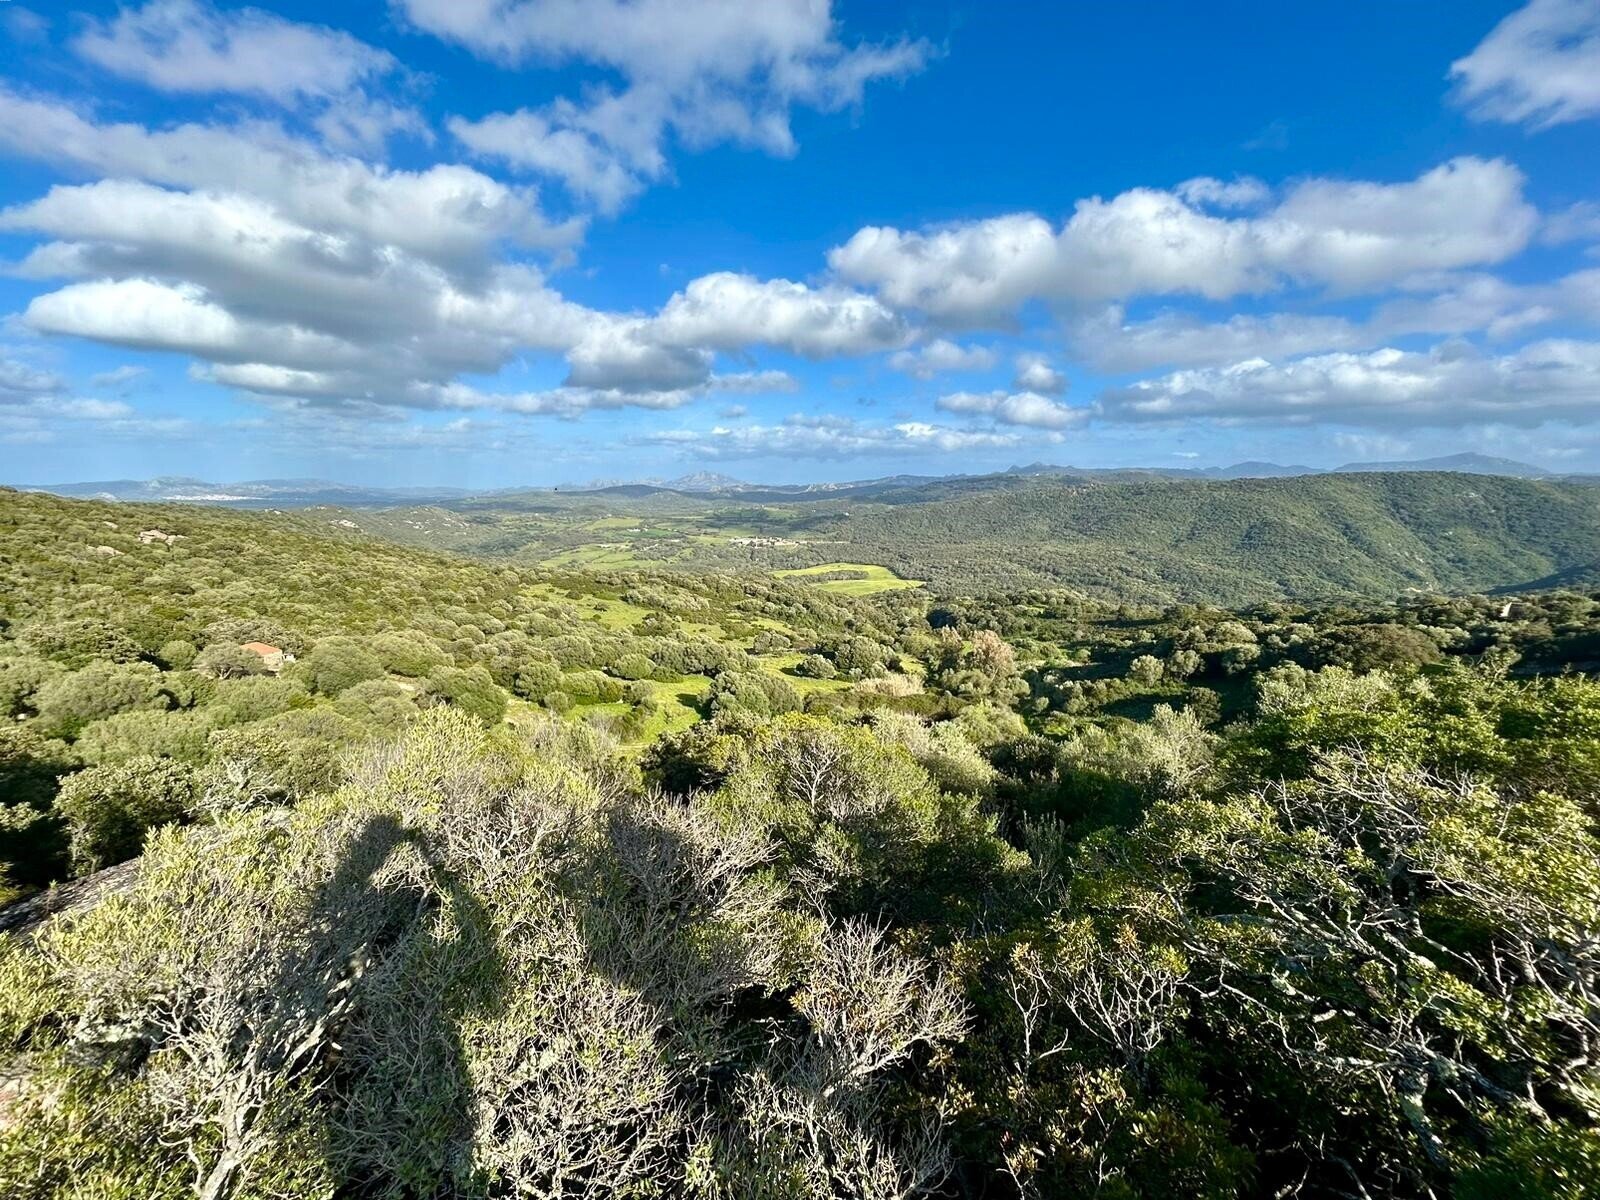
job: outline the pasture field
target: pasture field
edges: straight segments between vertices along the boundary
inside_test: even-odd
[[[891,591],[907,590],[922,587],[925,581],[903,578],[887,567],[875,564],[843,562],[835,562],[811,567],[779,570],[772,573],[777,577],[802,579],[849,574],[850,578],[829,578],[817,580],[816,587],[840,595],[862,596]]]

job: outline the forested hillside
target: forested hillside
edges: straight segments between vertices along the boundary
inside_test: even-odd
[[[1042,481],[1023,491],[957,498],[931,505],[851,513],[849,537],[866,556],[913,577],[959,579],[965,588],[1020,585],[1071,586],[1106,596],[1239,603],[1283,597],[1392,596],[1408,591],[1516,590],[1600,558],[1600,492],[1586,486],[1446,473],[1406,473],[1078,487]]]
[[[836,554],[805,576],[515,566],[396,546],[330,516],[97,503],[0,492],[0,853],[10,905],[0,917],[0,1191],[21,1198],[513,1197],[897,1198],[1271,1196],[1589,1197],[1600,1174],[1600,683],[1600,597],[1586,590],[1239,607],[1113,603],[1064,587],[943,595],[857,572]],[[1541,554],[1579,554],[1564,493],[1492,491],[1450,502],[1428,482],[1387,502],[1447,525],[1489,504],[1506,530],[1546,538]]]
[[[1600,490],[1586,485],[1445,472],[1372,472],[1275,479],[1106,481],[1011,475],[908,483],[845,499],[817,496],[728,499],[647,490],[470,501],[447,507],[353,511],[340,515],[368,531],[399,541],[533,564],[659,567],[681,571],[787,569],[844,560],[879,564],[948,594],[1025,587],[1066,587],[1110,600],[1244,604],[1268,599],[1393,598],[1408,592],[1513,590],[1586,581],[1600,561]]]

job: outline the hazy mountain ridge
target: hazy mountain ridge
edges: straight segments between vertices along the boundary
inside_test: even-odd
[[[603,480],[577,485],[475,489],[456,487],[373,487],[316,479],[265,479],[221,483],[183,476],[23,485],[18,490],[44,492],[67,497],[139,502],[175,502],[294,507],[337,505],[357,507],[491,502],[525,496],[578,494],[640,496],[662,493],[707,497],[733,497],[758,502],[879,496],[905,489],[993,491],[1020,480],[1043,477],[1079,479],[1085,482],[1133,482],[1166,479],[1192,481],[1284,478],[1349,473],[1447,472],[1586,482],[1592,477],[1561,475],[1518,461],[1470,452],[1440,457],[1396,462],[1351,462],[1330,470],[1257,461],[1205,468],[1149,467],[1082,468],[1069,465],[1035,463],[990,473],[938,475],[901,474],[862,480],[797,484],[760,484],[705,470],[669,479]]]

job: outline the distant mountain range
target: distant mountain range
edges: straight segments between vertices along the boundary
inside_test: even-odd
[[[482,490],[446,487],[378,488],[312,479],[279,479],[218,483],[182,476],[37,485],[23,488],[68,497],[137,502],[181,502],[258,508],[315,506],[364,507],[444,505],[550,493],[641,496],[661,492],[710,497],[729,496],[752,501],[819,498],[877,497],[895,491],[945,485],[953,489],[982,491],[1004,486],[1007,479],[1043,476],[1106,482],[1131,482],[1150,479],[1227,480],[1377,472],[1452,472],[1532,479],[1566,479],[1577,482],[1592,482],[1594,477],[1562,476],[1519,461],[1470,453],[1394,462],[1352,462],[1330,470],[1257,461],[1242,462],[1223,467],[1189,468],[1161,467],[1091,468],[1035,463],[991,475],[898,475],[866,480],[788,485],[752,484],[724,474],[702,471],[670,479],[601,481],[550,488],[509,488]]]
[[[182,502],[227,505],[241,507],[301,507],[320,504],[350,506],[427,504],[462,499],[474,494],[471,490],[455,488],[374,488],[310,479],[260,480],[226,483],[216,483],[189,477],[167,476],[144,480],[112,480],[30,486],[21,490],[46,492],[66,497],[138,502]]]

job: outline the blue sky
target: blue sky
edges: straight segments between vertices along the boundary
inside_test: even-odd
[[[1562,470],[1600,470],[1600,1],[1341,3],[875,3],[816,0],[440,0],[245,6],[200,0],[74,5],[0,0],[0,481],[26,483],[183,473],[219,480],[307,475],[365,483],[505,486],[718,471],[764,482],[990,470],[1018,463],[1205,465],[1257,458],[1312,465],[1479,450]]]

